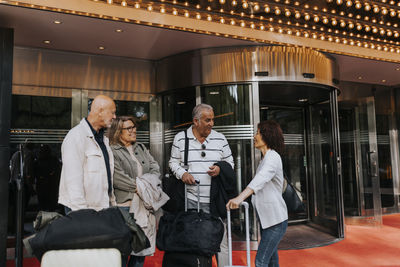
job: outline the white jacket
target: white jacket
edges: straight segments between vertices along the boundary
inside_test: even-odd
[[[284,178],[283,177],[282,163],[280,155],[274,150],[270,149],[266,153],[258,167],[255,176],[249,184],[248,187],[254,191],[254,195],[252,197],[252,202],[256,209],[262,228],[262,230],[282,222],[288,219],[288,211],[284,200],[282,196],[283,182]]]
[[[140,256],[146,256],[151,255],[155,252],[156,236],[156,218],[154,213],[166,203],[169,199],[168,195],[163,192],[161,188],[161,182],[158,175],[148,173],[136,178],[137,194],[134,194],[131,205],[130,212],[133,212],[136,222],[143,230],[150,242],[151,246],[138,253],[132,253],[133,255]]]
[[[110,204],[115,205],[115,199],[113,191],[109,197],[108,190],[107,172],[103,154],[101,149],[95,139],[90,127],[84,118],[80,123],[69,131],[62,144],[61,153],[62,151],[62,163],[63,163],[60,181],[59,196],[58,202],[63,205],[75,210],[84,209],[88,208],[98,210],[109,207]],[[108,151],[111,174],[113,174],[114,164],[113,154],[109,146],[108,138],[104,137],[104,142]]]

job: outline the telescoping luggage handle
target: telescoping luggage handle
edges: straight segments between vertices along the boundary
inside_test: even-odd
[[[200,182],[199,180],[195,180],[195,182],[197,186],[197,212],[200,212]],[[187,192],[187,184],[184,184],[184,189],[185,193],[184,191],[185,199],[185,213],[187,210],[188,203]]]
[[[250,249],[249,218],[249,205],[247,202],[243,202],[239,205],[244,207],[245,211],[245,221],[246,241],[246,250],[247,262],[247,267],[252,267],[251,266],[250,253]],[[232,265],[232,243],[231,222],[231,217],[230,210],[227,210],[227,218],[228,238],[228,243],[229,261],[229,265],[224,267],[246,267],[246,266],[244,266]]]

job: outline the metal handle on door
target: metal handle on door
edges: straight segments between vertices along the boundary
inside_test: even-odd
[[[375,164],[377,163],[373,164],[371,161],[371,154],[373,154],[377,152],[373,150],[372,151],[368,151],[367,154],[367,172],[368,176],[376,176],[375,171],[372,170],[373,165],[377,165]]]

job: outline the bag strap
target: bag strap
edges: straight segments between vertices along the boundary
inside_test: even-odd
[[[286,191],[286,188],[288,184],[292,186],[294,189],[296,191],[301,194],[301,192],[288,178],[287,180],[287,176],[285,172],[283,170],[284,180],[283,193]],[[286,182],[286,187],[285,184],[285,180]]]
[[[185,136],[185,140],[184,157],[184,166],[183,166],[186,170],[187,172],[189,168],[188,164],[188,160],[189,144],[189,140],[187,134],[187,128],[184,132]]]

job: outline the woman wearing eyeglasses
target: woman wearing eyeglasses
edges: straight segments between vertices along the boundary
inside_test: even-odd
[[[137,184],[142,177],[155,179],[159,179],[160,175],[159,166],[150,154],[146,147],[142,144],[137,142],[137,124],[135,118],[128,116],[121,116],[113,120],[109,133],[110,144],[114,157],[114,169],[113,184],[117,205],[135,214],[136,223],[141,226],[150,241],[151,247],[131,256],[127,265],[127,258],[123,258],[122,262],[122,266],[135,267],[141,267],[144,263],[145,256],[154,254],[155,248],[155,235],[156,227],[154,211],[143,202],[142,197],[138,195]]]
[[[230,200],[226,205],[227,209],[237,209],[241,203],[252,194],[252,203],[256,210],[261,227],[261,238],[255,260],[255,267],[261,267],[270,266],[274,267],[279,266],[278,250],[278,245],[286,231],[287,227],[288,214],[286,204],[282,197],[283,185],[284,180],[283,176],[282,161],[280,156],[283,152],[284,146],[284,140],[281,128],[278,123],[268,120],[259,123],[257,133],[254,138],[254,147],[261,151],[263,157],[257,169],[255,176],[245,189],[235,198]]]

